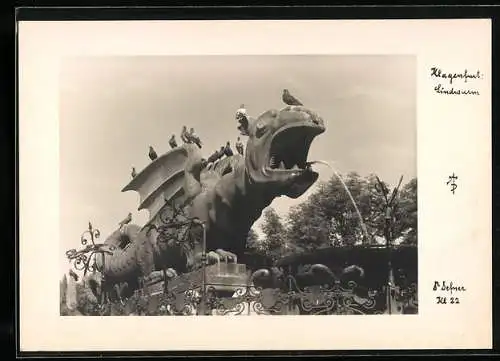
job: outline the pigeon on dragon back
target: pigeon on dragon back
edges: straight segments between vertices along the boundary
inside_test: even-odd
[[[224,149],[224,154],[228,157],[230,157],[234,155],[234,154],[230,146],[230,142],[228,140]]]
[[[153,161],[158,158],[158,156],[156,152],[152,146],[149,146],[149,154],[148,154],[150,159]]]
[[[208,163],[212,163],[216,161],[219,157],[219,151],[217,150],[215,150],[214,153],[213,153],[208,157],[207,161]]]
[[[235,145],[237,152],[241,155],[243,155],[244,151],[244,147],[242,141],[241,143],[240,137],[238,137],[236,142]]]
[[[176,148],[178,146],[177,142],[175,138],[175,134],[172,134],[171,138],[169,140],[169,144],[172,149]]]
[[[202,148],[202,144],[200,139],[196,134],[193,127],[191,127],[189,133],[187,133],[188,140],[191,142],[196,144],[200,149]]]
[[[132,213],[129,212],[126,218],[119,222],[119,224],[120,228],[127,224],[129,224],[132,220]]]
[[[180,137],[184,144],[185,143],[191,143],[190,139],[189,138],[189,134],[185,125],[183,125],[181,132],[181,133]]]
[[[225,154],[225,146],[221,146],[221,147],[218,153],[218,159],[221,159]]]

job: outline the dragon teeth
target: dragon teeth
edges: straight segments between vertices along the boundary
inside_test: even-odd
[[[285,165],[283,161],[281,161],[279,165],[279,168],[282,169],[286,169]]]
[[[290,169],[295,170],[299,170],[299,166],[296,164]]]
[[[275,162],[275,158],[273,155],[270,159],[270,165],[272,168],[275,167],[276,161]]]

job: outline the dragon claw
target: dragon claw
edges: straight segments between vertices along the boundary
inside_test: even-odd
[[[233,253],[220,249],[218,249],[215,251],[223,261],[227,263],[230,261],[234,261],[232,262],[237,263],[237,255]]]
[[[174,278],[178,276],[178,274],[176,270],[172,268],[167,268],[166,270],[166,274],[168,278]]]
[[[221,258],[219,254],[213,251],[211,251],[206,254],[206,257],[209,264],[217,263],[219,264],[221,260]]]

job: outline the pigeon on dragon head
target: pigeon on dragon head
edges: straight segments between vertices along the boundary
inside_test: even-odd
[[[314,184],[319,175],[311,169],[307,161],[310,146],[315,137],[325,131],[324,121],[319,115],[303,106],[290,105],[280,110],[269,110],[254,118],[250,118],[246,129],[248,134],[245,155],[237,154],[223,158],[210,168],[206,167],[198,145],[187,143],[173,150],[176,160],[181,159],[175,166],[183,167],[172,171],[182,175],[183,208],[188,218],[196,218],[202,222],[206,233],[206,252],[209,263],[224,261],[244,261],[247,235],[254,222],[261,216],[263,210],[276,198],[282,196],[297,198]],[[107,239],[105,243],[117,245],[119,237],[129,237],[131,242],[126,250],[116,250],[113,256],[106,257],[105,274],[109,279],[146,278],[151,272],[171,268],[181,273],[193,271],[201,265],[203,229],[199,223],[188,230],[192,250],[187,252],[175,242],[160,242],[157,231],[130,224]],[[139,182],[140,174],[130,182]],[[129,185],[123,191],[134,189]],[[155,162],[162,162],[162,156]],[[167,168],[173,167],[165,164]]]

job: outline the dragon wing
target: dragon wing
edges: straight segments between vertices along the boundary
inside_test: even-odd
[[[147,209],[149,212],[149,219],[148,224],[153,221],[166,204],[166,202],[182,202],[184,197],[184,176],[186,163],[188,159],[188,152],[186,148],[182,147],[177,147],[160,156],[150,163],[127,184],[122,190],[122,192],[131,191],[135,191],[139,193],[140,199],[138,210]]]

